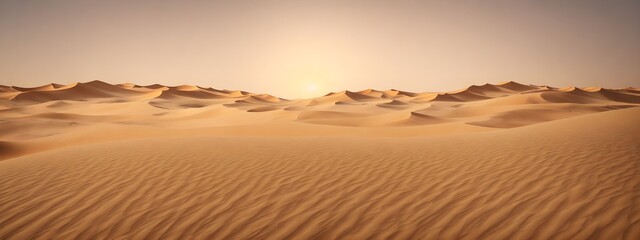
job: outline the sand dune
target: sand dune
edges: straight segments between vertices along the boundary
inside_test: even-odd
[[[510,82],[506,82],[498,84],[499,87],[507,89],[518,92],[522,92],[532,90],[539,88],[539,86],[531,85],[527,85],[519,83],[512,81],[508,81]]]
[[[640,90],[634,88],[619,89],[535,86],[513,82],[480,85],[445,93],[417,93],[391,89],[336,92],[312,99],[283,99],[272,95],[185,85],[179,86],[117,84],[96,81],[66,85],[53,84],[29,88],[0,85],[0,239],[284,239],[640,239]]]
[[[9,88],[11,88],[14,90],[22,92],[35,91],[41,91],[54,90],[58,88],[64,87],[64,85],[62,85],[53,83],[51,84],[47,84],[42,86],[29,88],[14,86]]]
[[[163,99],[171,99],[183,97],[184,98],[209,99],[229,98],[229,96],[217,93],[196,88],[192,89],[188,89],[183,87],[178,87],[174,88],[170,88],[161,91],[163,92],[157,97]]]
[[[99,81],[91,81],[93,82],[81,83],[75,83],[70,85],[57,88],[49,87],[42,87],[36,88],[26,91],[22,91],[12,99],[19,102],[46,102],[58,100],[69,100],[82,101],[99,98],[121,98],[123,99],[141,94],[141,92],[110,84]]]
[[[411,105],[410,103],[399,100],[394,99],[394,100],[385,103],[377,104],[377,106],[385,108],[389,108],[400,109],[409,107]]]

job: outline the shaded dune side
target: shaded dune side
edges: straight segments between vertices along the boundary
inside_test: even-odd
[[[19,91],[10,86],[0,85],[0,92],[12,92]]]
[[[385,98],[394,98],[399,96],[400,92],[401,91],[393,90],[393,89],[391,90],[383,91],[382,96],[380,97]]]
[[[21,92],[17,90],[10,86],[8,86],[0,85],[0,100],[10,100],[20,93]]]
[[[466,90],[465,91],[454,93],[442,93],[438,94],[432,99],[429,101],[440,101],[461,102],[475,101],[489,99],[489,97],[482,95]]]
[[[182,86],[170,87],[166,87],[162,88],[162,94],[157,98],[169,100],[179,98],[207,99],[234,99],[244,98],[253,94],[245,92],[237,91],[220,90],[212,88],[205,88],[197,86],[181,85]]]
[[[136,85],[132,83],[119,83],[121,84],[116,84],[116,86],[127,89],[131,89],[136,87]]]
[[[636,189],[640,189],[640,175],[637,112],[625,110],[574,121],[565,121],[534,127],[462,137],[392,139],[332,138],[180,138],[139,140],[66,149],[0,162],[0,239],[64,238],[101,239],[183,238],[208,239],[482,239],[640,239],[640,198]],[[623,119],[612,127],[610,119]],[[503,144],[495,144],[495,138],[501,139]],[[584,126],[592,127],[585,135]]]
[[[376,106],[383,108],[393,109],[400,110],[405,109],[411,106],[413,104],[395,99],[390,102],[378,104]]]
[[[290,101],[285,99],[279,98],[266,94],[251,94],[239,100],[236,100],[231,103],[222,104],[227,107],[237,108],[244,110],[248,110],[248,112],[262,112],[275,110],[285,108]]]
[[[265,102],[270,103],[277,103],[288,100],[280,98],[267,94],[252,94],[249,99],[250,99],[250,101],[265,103]]]
[[[600,88],[599,93],[608,99],[613,101],[631,103],[640,103],[640,95],[625,94],[624,91],[619,92],[607,89],[601,89]]]
[[[207,91],[198,89],[191,89],[191,90],[176,88],[168,88],[170,89],[163,90],[161,94],[157,98],[164,99],[168,99],[184,98],[207,99],[217,99],[228,98],[229,96],[222,95]]]
[[[343,93],[351,99],[352,99],[359,102],[362,101],[373,101],[378,100],[381,98],[374,96],[372,96],[358,92],[344,91]]]
[[[0,141],[0,161],[6,159],[22,155],[26,150],[18,144],[6,141]]]
[[[355,92],[355,93],[371,97],[376,98],[382,98],[385,92],[373,89],[366,89],[364,90],[363,90]]]
[[[527,85],[522,84],[517,82],[511,81],[510,81],[496,85],[498,86],[501,88],[502,88],[517,92],[522,92],[532,90],[539,88],[539,86]]]
[[[475,85],[469,86],[469,87],[465,89],[465,90],[476,94],[488,96],[502,96],[512,92],[513,91],[505,90],[505,89],[495,85],[490,84],[486,84],[481,86]]]
[[[541,88],[536,86],[529,86],[514,82],[508,82],[500,84],[496,85],[490,84],[485,84],[480,86],[476,85],[473,85],[464,89],[460,91],[448,93],[440,93],[436,95],[431,101],[445,101],[460,102],[477,101],[484,100],[497,97],[502,97],[514,94]]]
[[[14,88],[12,89],[22,92],[36,91],[40,91],[55,90],[55,89],[63,87],[65,85],[62,85],[53,83],[51,84],[47,84],[42,86],[29,88],[14,86],[10,88]]]
[[[131,83],[115,84],[114,85],[96,80],[91,82],[81,83],[76,83],[65,86],[57,84],[50,84],[33,88],[9,87],[0,88],[0,92],[4,98],[13,100],[18,102],[33,103],[61,100],[83,101],[92,99],[111,98],[121,99],[122,101],[129,100],[145,100],[157,98],[163,100],[172,100],[180,98],[207,99],[240,98],[252,94],[247,92],[237,91],[219,90],[211,88],[204,88],[196,86],[184,85],[173,87],[169,87],[158,84],[143,86],[136,85]]]
[[[57,100],[86,100],[96,98],[120,97],[122,98],[131,97],[142,94],[141,92],[123,88],[99,81],[94,81],[86,83],[78,83],[52,90],[37,90],[25,92],[22,92],[14,97],[13,100],[31,102],[43,102]]]
[[[601,112],[636,107],[635,105],[615,105],[613,106],[598,106],[575,108],[568,107],[562,108],[517,109],[501,112],[490,116],[488,120],[468,122],[468,124],[485,127],[498,128],[513,128],[550,121],[571,117],[579,116],[584,114]]]
[[[450,120],[429,115],[416,112],[410,112],[410,116],[407,118],[393,123],[393,125],[408,126],[425,125],[432,124],[436,124],[450,122]]]
[[[248,95],[252,95],[254,94],[249,92],[243,91],[231,90],[221,89],[217,89],[210,87],[206,88],[202,87],[198,87],[199,89],[211,92],[216,94],[225,96],[231,98],[239,98],[244,97]]]
[[[417,93],[408,92],[404,91],[401,91],[393,89],[383,91],[372,89],[367,89],[361,91],[353,92],[345,91],[345,94],[350,95],[355,95],[355,100],[362,99],[362,95],[378,99],[382,98],[383,99],[390,99],[402,97],[412,97],[418,95]]]
[[[342,91],[343,92],[330,93],[322,97],[312,99],[312,100],[309,104],[310,106],[324,104],[329,103],[331,104],[342,103],[346,104],[380,100],[380,97],[370,96],[360,92]]]
[[[327,94],[324,96],[311,99],[311,101],[307,104],[310,106],[322,105],[327,104],[335,104],[339,102],[344,103],[348,103],[357,102],[357,100],[352,98],[348,95],[347,96],[346,91],[342,91],[344,92],[338,92],[334,93],[334,92]],[[367,97],[367,98],[374,99],[374,98]]]
[[[594,89],[590,91],[584,90],[579,88],[571,87],[572,88],[562,89],[559,91],[546,91],[541,93],[540,96],[546,100],[550,102],[557,103],[596,103],[606,101],[612,101],[628,103],[640,103],[640,96],[635,95],[631,94],[627,94],[623,92],[614,91],[606,89]]]
[[[618,89],[616,90],[626,92],[628,93],[633,94],[640,94],[640,90],[639,88],[627,87],[628,88]]]
[[[150,84],[152,85],[148,85],[140,86],[136,85],[136,87],[140,88],[155,89],[164,89],[169,88],[165,86],[160,84]]]
[[[365,90],[358,92],[347,91],[337,92],[333,92],[321,97],[315,98],[308,104],[312,106],[315,105],[325,104],[327,103],[334,104],[338,102],[347,103],[355,103],[380,100],[382,94],[379,90],[375,92],[380,93],[380,96],[373,96],[372,92],[373,90]]]

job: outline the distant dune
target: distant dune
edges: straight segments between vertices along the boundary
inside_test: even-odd
[[[619,89],[536,86],[512,82],[474,86],[451,92],[413,92],[393,89],[334,92],[312,99],[285,99],[266,94],[186,85],[179,86],[116,84],[96,81],[66,85],[52,84],[32,88],[0,86],[0,239],[302,239],[640,239],[640,88]]]

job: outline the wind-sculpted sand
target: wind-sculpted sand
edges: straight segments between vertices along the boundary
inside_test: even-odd
[[[397,90],[338,91],[318,98],[289,100],[269,95],[191,86],[168,87],[160,85],[109,84],[96,81],[69,85],[54,84],[33,88],[0,86],[0,182],[0,239],[417,239],[640,239],[640,90],[635,88],[617,89],[589,88],[558,88],[510,83],[476,86],[450,93],[415,93]]]

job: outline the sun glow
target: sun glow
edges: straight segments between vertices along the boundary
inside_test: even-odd
[[[317,85],[313,83],[312,83],[308,85],[307,90],[310,92],[315,92],[317,89]]]
[[[296,80],[294,80],[297,92],[297,97],[304,98],[309,98],[316,97],[321,94],[328,89],[324,89],[332,83],[327,79],[325,75],[321,73],[307,71],[304,73],[292,78]]]

